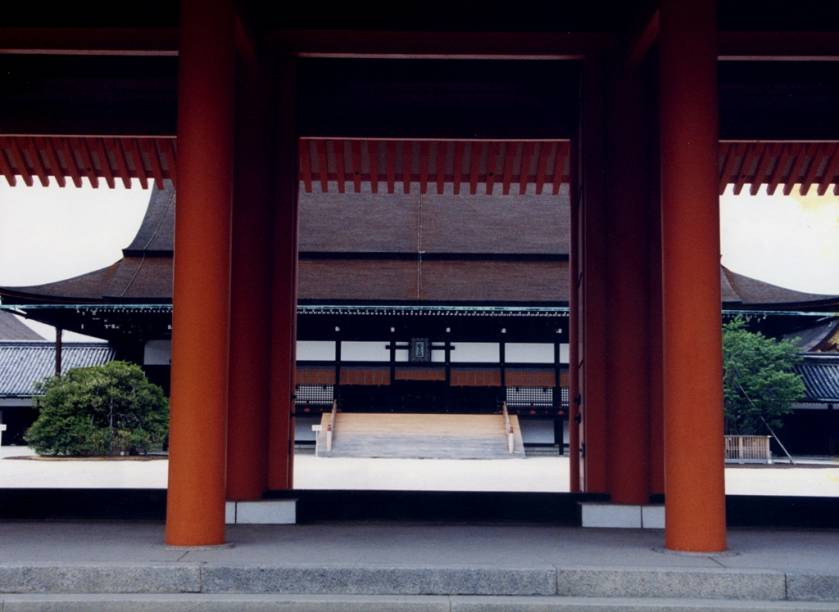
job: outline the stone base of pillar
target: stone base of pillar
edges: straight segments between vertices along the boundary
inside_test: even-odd
[[[278,499],[276,500],[239,501],[227,501],[225,509],[225,521],[227,525],[242,524],[286,525],[297,523],[296,509],[297,499]]]
[[[603,528],[663,529],[665,525],[664,520],[664,505],[643,505],[596,503],[580,503],[581,511],[582,527]]]

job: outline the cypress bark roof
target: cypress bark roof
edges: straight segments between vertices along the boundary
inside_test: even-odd
[[[300,193],[299,299],[304,302],[390,302],[567,304],[570,226],[568,193],[508,197],[423,194],[349,193],[318,193]],[[133,242],[123,252],[124,258],[111,266],[69,279],[37,286],[0,288],[6,302],[154,303],[171,301],[175,195],[170,184],[166,189],[154,191],[144,220]],[[839,297],[794,291],[750,278],[721,267],[720,278],[723,304],[730,307],[807,308],[834,307]]]

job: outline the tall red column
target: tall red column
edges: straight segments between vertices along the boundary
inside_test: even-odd
[[[278,61],[276,78],[278,106],[277,128],[275,132],[276,163],[273,233],[273,258],[271,290],[272,312],[270,372],[270,401],[268,459],[268,488],[274,490],[291,489],[293,485],[293,459],[294,447],[293,404],[295,365],[297,285],[298,146],[296,133],[294,104],[296,75],[294,60]]]
[[[577,179],[579,150],[579,142],[575,140],[571,143],[570,166],[570,224],[571,228],[569,270],[569,308],[569,405],[568,416],[569,438],[569,488],[571,493],[579,493],[582,489],[580,469],[580,453],[581,445],[579,420],[581,419],[577,400],[580,386],[579,354],[580,334],[579,274],[580,244],[579,183]]]
[[[607,429],[608,451],[608,488],[612,502],[620,504],[645,504],[649,502],[648,453],[649,388],[646,374],[649,361],[647,320],[648,302],[648,276],[647,253],[648,231],[646,215],[649,186],[649,142],[645,109],[648,104],[642,66],[625,64],[620,57],[614,64],[609,88],[607,166],[609,175],[606,200],[608,208],[605,225],[607,258],[605,274],[608,281],[609,316],[607,320],[609,347],[606,357],[606,383],[608,391]]]
[[[229,391],[227,461],[227,500],[251,500],[261,498],[266,487],[268,422],[271,305],[270,300],[271,274],[271,211],[273,187],[269,171],[271,155],[270,139],[269,90],[264,70],[250,58],[238,63],[236,110],[236,154],[232,238]]]
[[[225,431],[227,408],[227,387],[230,232],[233,139],[233,12],[231,0],[183,0],[181,7],[181,40],[179,66],[177,145],[178,151],[178,200],[176,210],[174,277],[169,477],[167,504],[166,542],[171,545],[210,545],[224,542],[225,462]]]
[[[722,551],[726,546],[723,446],[723,414],[719,259],[719,217],[717,183],[718,146],[717,65],[715,3],[704,0],[661,0],[660,15],[661,177],[662,228],[663,384],[665,456],[666,547],[683,551]]]
[[[578,260],[579,288],[577,304],[580,315],[578,366],[579,391],[582,400],[580,405],[582,458],[581,465],[581,489],[586,492],[608,492],[607,407],[607,377],[606,373],[608,310],[607,306],[608,294],[605,273],[607,262],[606,240],[604,232],[606,221],[606,193],[604,113],[603,102],[605,97],[603,63],[600,58],[587,58],[583,66],[581,125],[582,148],[579,161],[580,189],[578,227],[581,232],[579,243],[580,256]]]

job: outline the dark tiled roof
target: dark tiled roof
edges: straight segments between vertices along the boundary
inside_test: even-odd
[[[457,195],[419,194],[416,190],[410,194],[398,193],[300,193],[300,227],[299,248],[301,252],[411,253],[528,254],[564,255],[570,251],[570,206],[566,189],[557,196],[527,194],[519,196]]]
[[[744,304],[774,306],[789,306],[800,304],[837,303],[839,296],[804,293],[784,288],[752,278],[735,273],[722,266],[724,280],[723,287],[723,301],[739,301]],[[731,288],[729,295],[738,299],[726,300],[726,284]]]
[[[502,196],[404,193],[301,193],[299,299],[306,301],[430,301],[445,302],[482,301],[520,303],[568,303],[567,263],[560,260],[569,252],[570,226],[567,190],[562,190],[559,196],[545,195]],[[81,302],[170,302],[172,294],[172,248],[175,202],[172,186],[154,192],[141,228],[119,262],[88,274],[40,286],[0,288],[10,304],[31,301]],[[836,307],[839,297],[801,293],[743,276],[722,267],[720,277],[723,304],[727,307],[792,308]],[[419,261],[425,253],[438,259]]]
[[[44,378],[55,374],[55,345],[50,342],[0,342],[0,397],[25,397],[34,395],[34,383]],[[104,364],[114,359],[114,351],[109,345],[102,343],[73,343],[64,345],[62,351],[62,373],[77,368]]]
[[[19,320],[11,313],[4,311],[0,311],[0,341],[44,341],[43,337]]]
[[[562,303],[568,301],[568,263],[564,261],[503,261],[437,260],[430,261],[402,260],[319,260],[301,260],[299,267],[299,299],[307,302],[372,301],[426,302],[496,302],[509,303],[532,302]]]
[[[806,355],[802,363],[796,367],[796,371],[802,376],[806,389],[805,401],[839,402],[839,356]]]
[[[123,252],[124,256],[137,255],[147,255],[151,253],[162,253],[171,254],[174,241],[174,219],[175,189],[169,181],[163,190],[153,189],[150,202],[140,228],[132,242]]]
[[[831,350],[818,347],[823,343],[830,344],[831,337],[839,330],[839,318],[831,318],[814,326],[785,335],[783,339],[791,341],[796,345],[801,352],[808,352],[816,350]]]

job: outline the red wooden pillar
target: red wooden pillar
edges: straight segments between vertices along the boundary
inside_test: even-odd
[[[584,61],[583,72],[581,125],[581,151],[578,168],[580,180],[577,227],[580,232],[578,265],[579,289],[577,300],[579,315],[578,390],[581,397],[579,409],[581,420],[581,490],[588,492],[604,492],[608,491],[606,420],[606,354],[607,350],[606,333],[609,313],[607,307],[605,222],[606,218],[605,191],[606,178],[604,152],[604,78],[602,61],[593,58]]]
[[[296,78],[294,60],[278,61],[276,80],[278,105],[277,128],[275,132],[276,170],[273,229],[273,257],[271,290],[272,312],[270,372],[270,401],[268,459],[268,488],[276,490],[293,488],[293,459],[294,449],[293,402],[295,365],[297,278],[298,143],[295,126],[294,91]]]
[[[273,188],[269,176],[271,149],[270,145],[269,88],[262,67],[255,64],[252,58],[238,63],[236,110],[236,154],[234,200],[232,221],[230,347],[227,470],[227,500],[251,500],[261,498],[266,486],[267,465],[268,417],[271,307],[270,302],[271,272],[271,196]]]
[[[665,451],[666,547],[684,551],[720,551],[726,548],[724,473],[723,468],[723,417],[719,263],[718,146],[717,65],[715,3],[704,0],[662,0],[660,10],[660,54],[663,323],[663,386]]]
[[[220,545],[224,539],[225,466],[227,398],[230,230],[233,137],[233,12],[231,0],[183,0],[181,7],[181,41],[179,63],[178,112],[178,198],[175,237],[169,479],[167,502],[166,542],[171,545]]]
[[[568,416],[569,438],[569,468],[570,472],[569,487],[571,493],[581,492],[580,453],[581,444],[580,427],[578,422],[581,418],[577,401],[580,385],[579,352],[580,334],[580,306],[578,298],[580,291],[580,237],[579,190],[578,170],[579,144],[576,140],[571,143],[569,197],[570,195],[570,224],[571,230],[569,268],[569,308],[569,405]]]
[[[608,489],[612,503],[645,504],[649,502],[648,453],[648,332],[647,325],[648,295],[648,276],[647,253],[648,231],[646,215],[649,184],[649,151],[645,112],[647,104],[642,66],[626,64],[619,58],[613,67],[608,96],[607,197],[608,213],[605,220],[607,263],[605,273],[608,284],[608,327],[609,346],[606,356],[608,471]]]

